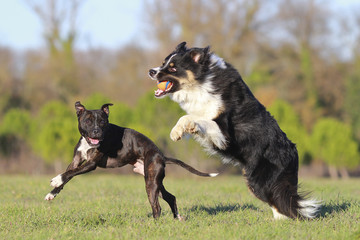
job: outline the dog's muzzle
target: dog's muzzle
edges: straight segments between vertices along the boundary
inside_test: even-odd
[[[148,75],[149,73],[149,77],[153,80],[157,80],[157,77],[159,76],[157,76],[159,72],[159,68],[152,68],[151,70],[150,68]]]

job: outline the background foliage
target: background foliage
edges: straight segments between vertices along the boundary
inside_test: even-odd
[[[278,121],[281,127],[292,141],[297,144],[301,165],[308,165],[320,162],[328,166],[331,176],[348,176],[348,170],[355,172],[359,170],[360,114],[359,94],[360,90],[360,32],[352,29],[360,29],[360,11],[338,12],[332,5],[319,0],[279,0],[181,1],[144,0],[142,15],[144,31],[151,47],[140,46],[136,41],[118,49],[92,48],[80,50],[75,47],[82,29],[76,23],[83,1],[65,2],[60,10],[55,0],[44,0],[47,4],[30,1],[24,1],[32,12],[37,15],[43,26],[44,44],[43,49],[30,49],[19,54],[14,50],[0,44],[0,163],[2,171],[7,171],[14,165],[21,171],[30,171],[27,163],[32,162],[32,168],[50,170],[58,164],[66,164],[70,161],[74,146],[79,137],[74,107],[74,103],[79,100],[89,109],[99,108],[102,104],[110,102],[116,104],[110,108],[110,121],[119,125],[136,129],[151,138],[166,153],[203,168],[221,167],[219,160],[208,157],[190,137],[174,144],[170,141],[169,132],[183,112],[178,106],[167,98],[159,100],[152,96],[156,84],[147,77],[147,69],[160,65],[164,57],[181,41],[187,41],[190,46],[211,46],[211,50],[235,66],[258,99],[265,105]],[[348,44],[350,38],[355,44]]]

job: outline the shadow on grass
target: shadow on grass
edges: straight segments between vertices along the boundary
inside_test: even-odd
[[[219,213],[230,212],[234,212],[234,211],[250,209],[250,210],[254,210],[258,211],[258,208],[251,204],[245,204],[240,206],[239,204],[229,204],[227,205],[217,205],[213,207],[211,207],[200,205],[193,206],[193,207],[189,209],[189,211],[194,212],[201,211],[206,212],[210,215],[215,215]]]
[[[334,213],[337,213],[346,211],[351,205],[351,203],[349,202],[344,202],[340,204],[338,203],[333,203],[323,204],[320,209],[318,216],[320,218],[321,218],[327,217]]]

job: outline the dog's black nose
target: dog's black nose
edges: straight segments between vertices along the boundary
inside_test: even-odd
[[[156,71],[152,69],[149,70],[149,74],[151,77],[155,77],[154,76],[156,73]]]
[[[98,129],[94,129],[93,132],[93,134],[98,134],[99,132],[99,130]]]

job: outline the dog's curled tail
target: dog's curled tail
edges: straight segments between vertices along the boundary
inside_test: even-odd
[[[166,163],[170,163],[178,165],[182,167],[192,173],[199,176],[206,177],[214,177],[218,175],[218,173],[204,173],[199,171],[195,169],[189,165],[185,163],[180,160],[172,158],[167,158],[166,156]]]

